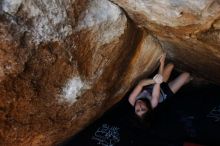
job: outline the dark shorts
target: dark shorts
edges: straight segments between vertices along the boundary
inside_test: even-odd
[[[162,84],[161,82],[160,88],[161,86],[161,90],[165,93],[163,94],[166,94],[166,98],[169,98],[173,96],[174,94],[170,88],[168,84],[169,83],[164,82]]]

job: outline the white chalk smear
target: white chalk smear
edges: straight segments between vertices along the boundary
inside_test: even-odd
[[[120,8],[107,0],[90,0],[88,7],[86,11],[80,15],[80,17],[82,21],[80,21],[76,29],[77,30],[79,30],[91,27],[99,24],[105,22],[109,22],[113,21],[114,22],[118,20],[123,13]]]
[[[89,84],[85,82],[82,81],[80,77],[76,76],[78,77],[74,77],[70,79],[69,79],[62,89],[62,92],[60,96],[61,97],[60,101],[63,102],[69,102],[67,103],[72,104],[77,101],[77,97],[81,96],[82,94],[85,90],[90,88]]]

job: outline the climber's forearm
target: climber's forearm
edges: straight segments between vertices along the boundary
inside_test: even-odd
[[[153,89],[151,102],[152,108],[154,108],[158,105],[159,101],[160,93],[160,83],[159,85],[158,83],[154,85]]]
[[[153,84],[156,82],[152,79],[144,79],[146,80],[141,80],[138,84],[134,89],[130,95],[128,101],[129,99],[130,104],[133,105],[135,104],[136,98],[142,90],[144,86],[151,85],[149,84]]]

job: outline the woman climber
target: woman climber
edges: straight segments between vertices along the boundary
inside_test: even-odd
[[[173,64],[169,64],[164,67],[166,54],[165,56],[165,54],[161,56],[160,61],[160,65],[158,73],[152,78],[154,79],[147,79],[141,80],[131,93],[128,99],[129,103],[134,107],[136,115],[142,119],[146,118],[158,104],[159,103],[163,102],[165,99],[169,98],[175,94],[180,88],[191,80],[191,75],[187,72],[181,73],[177,78],[169,82],[168,81],[169,78],[174,67],[174,65]]]

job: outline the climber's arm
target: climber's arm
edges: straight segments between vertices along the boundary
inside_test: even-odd
[[[163,54],[160,58],[160,65],[158,73],[159,74],[163,75],[164,67],[165,62],[166,54]]]
[[[154,108],[158,105],[159,101],[160,93],[160,84],[156,83],[153,88],[151,102],[152,108]]]
[[[143,87],[151,84],[154,84],[156,82],[152,79],[143,79],[145,80],[141,80],[139,83],[134,89],[130,95],[128,99],[130,104],[134,106],[136,99],[136,98],[141,91]]]
[[[163,81],[163,76],[162,76],[164,68],[166,54],[163,54],[160,59],[160,65],[159,69],[158,74],[155,75],[153,79],[154,79],[156,83],[153,88],[151,102],[152,108],[154,108],[158,105],[160,96],[160,85]]]

